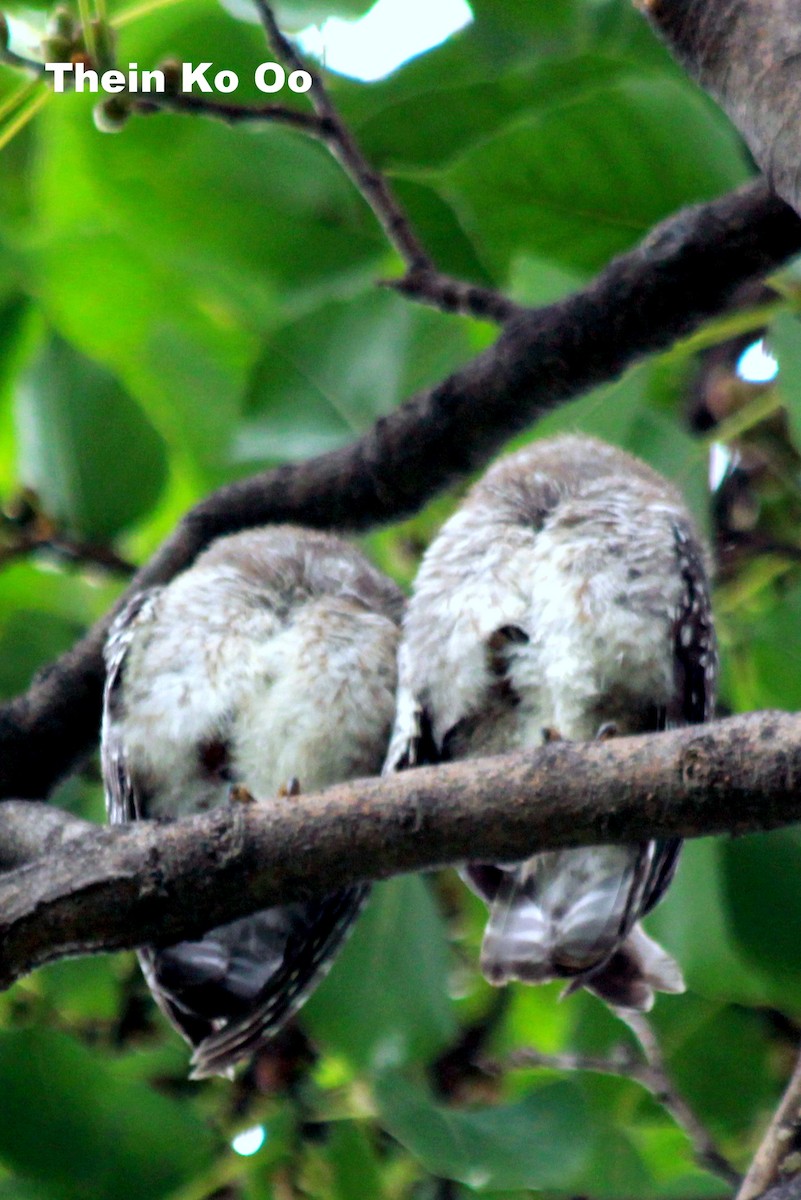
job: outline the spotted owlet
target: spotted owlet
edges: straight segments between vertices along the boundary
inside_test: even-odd
[[[103,769],[110,821],[177,817],[227,803],[234,784],[261,799],[284,793],[289,804],[297,782],[305,792],[380,770],[393,718],[402,594],[353,547],[335,538],[299,528],[278,526],[222,537],[169,585],[137,594],[115,622],[108,641],[102,741]],[[269,908],[168,948],[144,948],[138,955],[149,985],[162,1010],[193,1047],[194,1077],[227,1072],[238,1060],[249,1057],[297,1010],[330,964],[365,899],[367,888],[355,885],[321,899]]]
[[[714,703],[716,654],[704,549],[678,492],[647,465],[608,445],[586,437],[568,436],[539,442],[498,462],[471,490],[464,502],[439,533],[423,559],[406,616],[401,649],[398,709],[387,770],[535,747],[555,737],[576,740],[659,730],[709,719]],[[469,863],[462,874],[490,908],[480,959],[489,982],[568,980],[568,990],[585,986],[616,1007],[648,1010],[655,990],[681,992],[684,983],[677,964],[638,924],[664,893],[674,873],[680,842],[671,838],[626,846],[603,846],[538,853],[511,864]]]

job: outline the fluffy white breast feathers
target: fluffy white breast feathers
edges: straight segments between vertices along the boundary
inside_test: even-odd
[[[221,538],[168,586],[138,594],[116,621],[108,641],[102,741],[102,761],[110,819],[117,823],[145,817],[172,817],[229,802],[231,785],[239,784],[261,799],[284,793],[289,804],[297,781],[304,792],[380,770],[394,713],[397,644],[403,600],[399,590],[350,545],[333,537],[297,528],[276,526]],[[358,885],[318,900],[271,908],[166,949],[144,949],[139,955],[149,986],[163,1011],[193,1047],[194,1077],[228,1072],[238,1060],[250,1057],[298,1008],[328,968],[363,903],[368,889]]]
[[[676,490],[645,464],[603,443],[581,436],[539,442],[498,462],[471,491],[425,554],[404,623],[397,714],[386,770],[513,750],[556,737],[579,740],[657,730],[710,718],[715,700],[716,656],[705,555],[693,522]],[[676,869],[678,840],[538,853],[514,865],[476,862],[465,866],[464,877],[490,907],[482,953],[482,968],[490,982],[567,980],[569,989],[586,986],[614,1006],[647,1010],[656,990],[680,992],[684,985],[678,965],[644,933],[638,922],[662,896]]]

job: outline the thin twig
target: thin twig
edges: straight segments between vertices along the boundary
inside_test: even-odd
[[[735,1200],[754,1200],[773,1185],[798,1174],[801,1167],[798,1156],[801,1133],[801,1060],[800,1056],[779,1106],[776,1110],[737,1195]]]
[[[645,1067],[640,1067],[637,1077],[672,1116],[691,1141],[697,1162],[735,1187],[739,1186],[742,1178],[729,1160],[718,1149],[705,1127],[671,1080],[659,1042],[651,1024],[644,1014],[617,1009],[619,1016],[633,1033],[641,1048],[645,1059]]]
[[[503,324],[514,316],[526,312],[524,308],[497,290],[483,287],[462,281],[433,270],[416,269],[408,271],[401,280],[381,280],[381,285],[442,311],[462,314]]]
[[[130,577],[135,571],[134,565],[118,554],[112,547],[96,543],[83,541],[49,529],[45,533],[34,527],[32,531],[22,531],[12,540],[0,545],[0,570],[18,559],[44,552],[76,564],[99,567],[105,570]]]
[[[493,1074],[501,1074],[504,1070],[537,1067],[565,1071],[587,1071],[630,1079],[646,1089],[670,1114],[687,1135],[693,1146],[696,1163],[736,1187],[741,1177],[730,1162],[720,1153],[703,1125],[670,1080],[658,1040],[644,1015],[618,1010],[618,1014],[633,1032],[641,1048],[645,1061],[637,1057],[628,1046],[620,1046],[608,1057],[591,1056],[571,1053],[547,1054],[528,1047],[518,1049],[502,1061],[487,1061],[481,1065]]]
[[[392,193],[383,175],[367,161],[351,132],[339,114],[317,72],[311,71],[291,42],[282,32],[267,0],[254,0],[263,26],[276,54],[283,64],[292,70],[303,70],[309,74],[312,82],[308,93],[316,115],[328,124],[332,131],[328,141],[329,148],[369,205],[382,226],[389,240],[401,256],[409,271],[429,271],[436,274],[433,263],[412,229],[409,220]]]
[[[134,105],[135,111],[144,113],[165,110],[181,113],[198,114],[234,125],[244,123],[280,123],[299,130],[308,135],[327,142],[332,136],[331,128],[325,120],[317,116],[276,104],[250,105],[228,103],[186,93],[172,93],[150,94],[147,99],[137,100]]]

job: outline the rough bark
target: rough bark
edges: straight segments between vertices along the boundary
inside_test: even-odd
[[[99,828],[24,800],[0,805],[0,845],[13,868],[0,876],[0,987],[46,961],[69,954],[118,949],[148,942],[169,943],[263,906],[323,893],[350,882],[479,858],[510,860],[544,848],[636,841],[654,836],[736,833],[773,828],[801,819],[801,716],[767,711],[667,733],[587,743],[554,742],[538,751],[408,771],[384,780],[372,779],[342,784],[312,796],[229,806],[169,824],[142,822],[122,828]]]
[[[796,0],[672,0],[641,0],[641,5],[684,67],[721,105],[742,134],[755,159],[778,194],[801,212],[801,48],[801,7]]]

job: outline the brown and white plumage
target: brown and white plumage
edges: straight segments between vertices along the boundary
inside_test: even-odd
[[[169,818],[227,803],[232,784],[241,784],[258,798],[272,798],[295,778],[306,792],[352,777],[374,774],[381,766],[392,722],[402,597],[397,588],[349,544],[324,534],[285,525],[222,537],[171,584],[136,595],[112,627],[106,650],[107,672],[103,717],[102,760],[110,821]],[[140,959],[151,990],[167,1016],[194,1047],[194,1076],[226,1071],[276,1032],[308,995],[333,958],[365,899],[367,888],[358,885],[317,900],[267,909],[170,948],[141,950]]]
[[[704,553],[692,521],[676,489],[643,463],[595,439],[569,436],[535,444],[498,462],[476,485],[433,542],[422,562],[404,623],[397,717],[386,770],[541,745],[547,735],[582,741],[610,733],[631,734],[702,721],[712,715],[716,657]],[[515,979],[536,983],[559,977],[590,988],[614,1006],[649,1009],[655,990],[682,991],[680,968],[641,928],[638,921],[659,899],[673,876],[680,842],[671,840],[533,854],[514,864],[472,863],[463,874],[490,907],[482,952],[482,969],[493,984]]]

